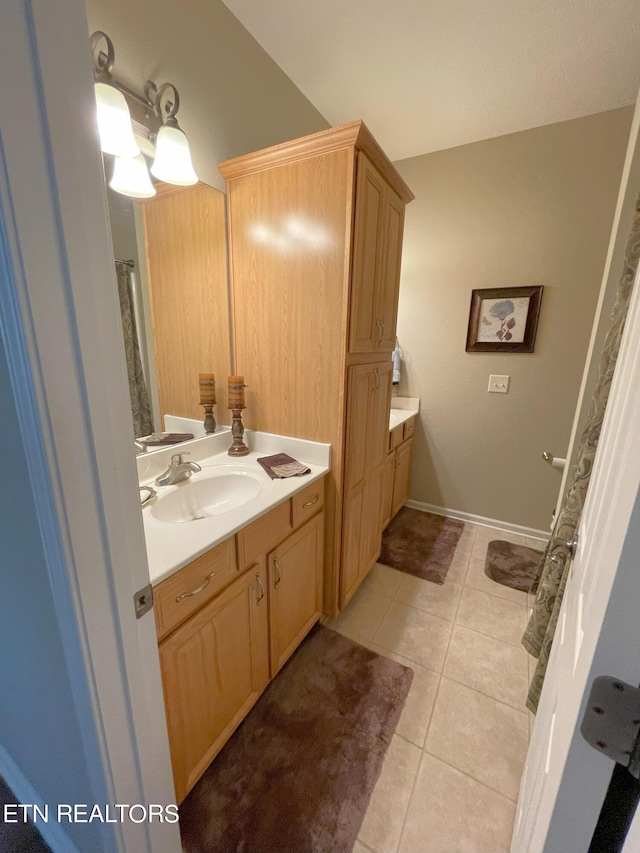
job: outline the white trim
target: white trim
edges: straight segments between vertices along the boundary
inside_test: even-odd
[[[551,537],[549,532],[519,525],[504,521],[489,518],[449,508],[441,507],[410,499],[406,501],[406,506],[422,511],[461,520],[481,526],[492,528],[501,531],[513,533],[528,537],[547,540]]]
[[[43,812],[46,808],[47,804],[36,791],[0,743],[0,775],[15,797],[17,803],[36,805]],[[48,846],[57,853],[81,853],[68,837],[59,823],[51,820],[46,822],[38,820],[36,828]]]

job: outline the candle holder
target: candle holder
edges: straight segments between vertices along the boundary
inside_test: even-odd
[[[229,377],[228,398],[229,396],[229,408],[232,413],[232,427],[231,431],[233,438],[233,443],[228,450],[228,455],[235,457],[240,457],[248,455],[250,451],[243,440],[244,428],[242,421],[242,411],[245,407],[244,392],[244,377],[239,376],[237,377]]]
[[[216,422],[215,418],[213,414],[213,404],[202,404],[205,412],[205,416],[203,422],[206,435],[215,433],[216,427]]]
[[[215,383],[215,374],[199,374],[200,403],[203,407],[205,412],[204,423],[203,421],[206,434],[211,434],[215,433],[216,427],[216,422],[213,413],[213,406],[216,402]]]

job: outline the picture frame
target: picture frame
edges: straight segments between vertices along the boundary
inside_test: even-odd
[[[537,330],[543,291],[543,286],[472,289],[466,348],[466,352],[512,352],[529,353],[534,351]]]

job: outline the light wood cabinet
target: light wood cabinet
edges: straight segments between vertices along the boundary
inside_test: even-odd
[[[324,481],[315,482],[159,584],[153,592],[158,608],[156,620],[165,704],[177,801],[181,802],[246,715],[268,683],[293,652],[322,614]]]
[[[322,614],[323,521],[321,513],[308,522],[268,556],[271,672],[273,678]]]
[[[358,154],[358,178],[357,182],[354,235],[353,280],[349,348],[352,353],[391,352],[395,347],[395,336],[405,204],[389,186],[361,150]]]
[[[369,527],[362,536],[359,527],[377,488],[370,475],[385,460],[388,436],[388,412],[368,411],[369,375],[356,383],[349,370],[365,365],[387,371],[394,346],[404,208],[414,195],[363,123],[356,122],[221,163],[220,169],[227,182],[227,214],[229,242],[234,361],[236,371],[244,375],[248,385],[244,423],[249,428],[332,443],[332,469],[325,496],[325,551],[324,612],[335,616],[358,584],[361,563],[352,559],[355,552],[372,554]],[[360,431],[361,442],[353,442],[348,435]],[[360,406],[368,412],[362,422]]]
[[[392,506],[392,518],[398,512],[407,500],[409,493],[412,448],[414,439],[410,438],[399,447],[395,454],[395,467],[393,487]]]
[[[388,438],[388,420],[392,367],[390,361],[374,364],[362,364],[349,368],[347,428],[347,441],[345,461],[345,480],[346,484],[345,519],[343,530],[343,554],[341,600],[344,607],[375,562],[380,552],[381,518],[381,506]]]
[[[256,564],[161,643],[159,649],[176,796],[179,803],[199,778],[265,688],[269,680],[268,639],[268,605],[260,586],[266,587],[266,574],[262,565]]]

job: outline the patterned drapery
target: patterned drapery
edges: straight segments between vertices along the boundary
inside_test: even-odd
[[[566,543],[571,541],[578,527],[587,492],[613,376],[640,254],[640,195],[637,200],[633,223],[627,244],[624,268],[601,355],[597,381],[587,420],[582,433],[576,462],[567,481],[564,497],[550,540],[541,560],[538,591],[530,619],[522,641],[525,647],[538,661],[529,689],[527,706],[534,714],[537,709],[565,589],[570,561]]]
[[[126,264],[116,263],[116,271],[128,376],[134,432],[136,437],[146,436],[153,433],[153,428],[150,404],[142,367],[134,307],[134,301],[132,274],[131,270]]]

